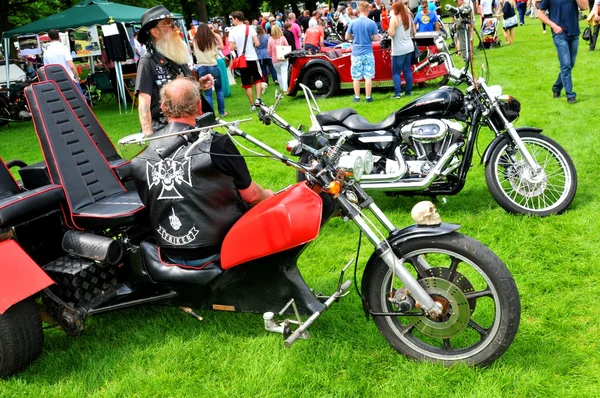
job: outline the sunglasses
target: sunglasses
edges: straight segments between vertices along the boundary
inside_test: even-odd
[[[162,22],[157,25],[157,27],[171,27],[169,28],[174,29],[179,26],[178,25],[176,21],[172,20],[170,21],[172,22],[168,22],[164,23]]]

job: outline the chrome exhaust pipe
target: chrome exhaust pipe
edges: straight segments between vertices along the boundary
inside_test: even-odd
[[[454,156],[455,153],[464,143],[453,143],[448,149],[441,159],[424,179],[409,179],[390,182],[385,182],[384,178],[380,178],[375,182],[362,182],[365,177],[364,175],[360,185],[364,189],[380,189],[388,191],[403,191],[428,188],[441,173],[450,159]]]
[[[394,181],[398,179],[403,177],[406,173],[407,169],[407,165],[401,152],[400,147],[397,147],[394,152],[399,169],[396,172],[388,174],[371,174],[362,176],[361,181],[373,181],[377,182],[382,181]]]

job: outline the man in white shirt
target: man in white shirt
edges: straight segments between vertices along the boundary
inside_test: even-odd
[[[240,69],[242,87],[245,91],[248,99],[251,105],[251,111],[256,110],[256,106],[262,104],[261,95],[261,84],[263,80],[258,61],[257,54],[255,48],[259,46],[259,41],[255,30],[244,24],[244,14],[240,11],[236,11],[231,14],[234,27],[230,32],[228,40],[230,51],[236,51],[238,57],[245,53],[247,63],[247,67]],[[252,91],[252,86],[255,86],[256,96],[256,102],[254,101]],[[245,52],[243,46],[246,41]],[[246,34],[248,35],[247,41]]]
[[[78,72],[73,62],[71,54],[67,48],[60,42],[59,31],[53,29],[48,32],[48,35],[51,41],[46,48],[43,57],[44,65],[57,64],[62,65],[81,91]]]

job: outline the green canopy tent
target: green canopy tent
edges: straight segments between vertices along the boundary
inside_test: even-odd
[[[3,33],[4,46],[5,50],[5,58],[9,60],[9,52],[10,38],[17,35],[30,34],[36,34],[40,32],[47,32],[52,29],[61,30],[72,29],[84,26],[103,25],[111,22],[140,23],[142,14],[148,9],[109,2],[106,0],[85,0],[73,7],[50,16],[46,18]],[[7,73],[6,80],[7,84],[10,84],[8,69],[6,67]],[[178,19],[182,19],[184,17],[178,13],[173,15]],[[119,78],[122,87],[122,72]],[[184,32],[185,37],[187,37],[185,30]],[[186,24],[181,24],[182,28]]]

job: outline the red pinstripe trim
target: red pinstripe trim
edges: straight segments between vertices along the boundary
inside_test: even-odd
[[[54,187],[50,187],[48,188],[31,195],[25,196],[27,197],[20,198],[17,200],[12,201],[1,206],[0,205],[0,209],[2,209],[8,206],[22,201],[39,195],[46,192],[57,189],[61,189],[61,187],[60,186],[56,186]],[[22,193],[26,192],[28,191],[24,191]]]
[[[80,97],[84,102],[90,111],[90,112],[98,124],[104,130],[102,126],[93,112],[89,107],[85,98],[79,90],[75,86],[76,90],[76,95],[79,95]],[[46,67],[53,66],[57,66],[63,69],[67,75],[68,77],[68,73],[66,70],[62,65],[58,64],[50,64],[43,67],[45,69]],[[109,142],[115,151],[117,153],[118,153],[112,142],[108,136],[107,137]],[[48,73],[46,73],[46,77],[48,80],[46,81],[53,80],[48,78]],[[83,129],[86,130],[87,134],[91,136],[88,130],[87,129]],[[93,140],[92,138],[92,142],[94,142]]]
[[[18,184],[16,180],[6,165],[6,164],[0,156],[0,162],[3,163],[5,168],[7,169],[8,173],[19,189],[20,191],[21,189]]]
[[[142,207],[134,211],[129,212],[125,212],[109,216],[105,216],[91,213],[92,214],[84,213],[77,213],[73,214],[73,217],[92,218],[104,218],[109,219],[121,216],[132,215],[137,213],[145,208],[146,207],[142,205]]]

